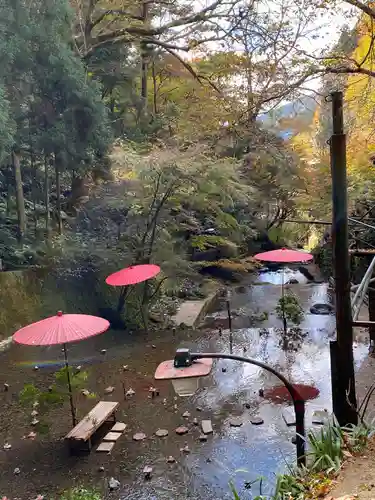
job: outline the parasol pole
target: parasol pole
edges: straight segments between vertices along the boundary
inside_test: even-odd
[[[288,334],[287,333],[287,322],[285,314],[285,310],[284,291],[284,266],[282,266],[282,311],[283,321],[284,335]]]
[[[70,405],[73,427],[76,425],[76,418],[74,405],[73,398],[71,382],[69,368],[67,353],[66,345],[64,342],[63,347],[64,357],[67,376],[67,380],[69,392]]]

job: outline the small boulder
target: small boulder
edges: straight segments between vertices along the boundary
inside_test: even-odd
[[[135,391],[131,388],[127,391],[126,392],[126,397],[133,397],[131,396],[135,395]]]
[[[100,472],[104,472],[105,470],[106,469],[102,466],[100,466],[98,470]]]
[[[188,417],[189,419],[191,415],[190,412],[187,411],[183,413],[182,417],[187,419]]]
[[[8,392],[10,387],[8,383],[4,383],[4,391],[7,392]]]
[[[115,478],[111,477],[108,482],[109,489],[112,491],[118,489],[120,487],[121,483],[117,480]]]
[[[191,451],[188,445],[189,444],[185,444],[185,446],[179,450],[183,453],[188,454],[191,452]]]
[[[38,416],[38,411],[34,410],[31,412],[31,416],[34,417]]]
[[[34,366],[33,370],[34,368],[34,371],[38,371],[39,369],[39,367],[38,366]]]
[[[12,447],[12,445],[6,442],[3,446],[3,449],[6,450],[10,450]]]
[[[35,417],[31,422],[31,425],[35,426],[39,424],[39,419],[38,421]]]
[[[112,394],[114,392],[115,388],[112,386],[107,387],[104,391],[105,393],[106,394]]]
[[[128,371],[129,370],[129,366],[127,365],[123,365],[122,370],[124,371]]]
[[[208,439],[207,435],[203,434],[200,434],[199,439],[200,442],[206,442]]]
[[[264,421],[262,418],[258,416],[253,416],[255,417],[252,417],[250,421],[252,423],[250,424],[257,425],[261,425],[265,422]]]
[[[143,470],[143,473],[146,480],[147,480],[151,479],[152,471],[153,473],[153,468],[149,466],[145,466]]]
[[[20,468],[19,469],[18,467],[14,469],[14,473],[15,475],[19,475],[21,471]]]
[[[193,425],[198,426],[199,424],[199,422],[197,418],[194,418],[193,421]]]
[[[31,431],[27,436],[27,438],[32,440],[36,438],[37,434],[35,432]]]
[[[81,392],[82,395],[86,397],[87,397],[91,394],[90,393],[87,389],[83,389]]]
[[[176,462],[176,459],[172,456],[168,456],[166,460],[167,463],[171,464]]]
[[[106,349],[102,349],[101,352],[102,355],[105,355],[107,351]]]

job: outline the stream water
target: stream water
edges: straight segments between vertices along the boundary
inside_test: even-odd
[[[112,454],[103,456],[93,452],[86,458],[78,460],[69,456],[60,440],[70,428],[68,408],[66,416],[52,416],[50,434],[32,441],[21,438],[28,432],[24,412],[19,408],[16,395],[26,382],[49,384],[53,373],[61,362],[61,349],[52,347],[44,349],[14,346],[0,355],[0,381],[9,383],[11,390],[3,394],[0,416],[2,421],[1,438],[12,443],[12,450],[0,452],[0,495],[21,499],[86,482],[105,487],[109,477],[113,476],[121,482],[116,498],[132,500],[174,500],[197,499],[214,500],[232,498],[227,483],[232,478],[243,499],[250,499],[260,492],[256,484],[251,490],[246,490],[243,483],[264,476],[263,494],[273,485],[275,473],[285,470],[286,464],[295,461],[295,447],[291,441],[296,428],[286,426],[282,413],[291,403],[272,400],[259,396],[259,390],[280,385],[274,376],[255,366],[222,360],[215,363],[213,371],[193,398],[176,398],[169,383],[158,384],[161,396],[149,400],[148,387],[154,384],[153,373],[158,363],[172,357],[176,347],[189,347],[197,351],[229,352],[229,332],[226,328],[226,305],[220,299],[207,318],[203,329],[197,332],[164,332],[152,338],[124,336],[123,332],[109,332],[71,347],[69,354],[72,364],[91,365],[92,373],[89,388],[105,399],[121,401],[122,407],[119,418],[128,424],[127,434],[118,441]],[[281,272],[263,272],[249,282],[233,290],[231,301],[233,317],[233,352],[261,360],[273,366],[294,382],[312,385],[319,390],[319,396],[307,404],[306,426],[311,427],[313,411],[331,408],[329,341],[334,336],[334,316],[313,316],[308,312],[312,304],[329,301],[327,284],[306,283],[306,279],[295,270],[285,270],[285,279],[296,278],[300,284],[289,285],[299,298],[305,314],[301,327],[305,335],[288,350],[281,340],[281,322],[274,312],[281,290]],[[215,433],[204,444],[198,441],[199,429],[192,424],[193,417],[211,419]],[[359,339],[355,344],[355,362],[358,367],[367,352],[367,346]],[[142,471],[145,464],[153,467],[152,479],[145,482]],[[185,436],[176,436],[175,427],[186,424],[190,430]],[[144,432],[148,438],[138,444],[132,440],[134,432]],[[83,412],[94,405],[77,397],[77,405]],[[124,401],[124,390],[132,387],[136,392],[135,397]],[[244,424],[240,427],[231,427],[228,420],[239,416]],[[169,435],[165,438],[157,438],[154,434],[158,428],[168,429]],[[261,425],[251,425],[251,416],[260,416],[265,422]],[[115,393],[103,397],[105,386],[115,386]],[[177,463],[167,464],[166,459],[170,454],[176,458]],[[190,453],[185,455],[179,449],[189,445]],[[14,479],[14,467],[21,468],[21,474]],[[187,410],[192,414],[188,420],[181,416]],[[129,365],[129,371],[123,372],[122,365]],[[98,472],[98,466],[104,466],[105,472]],[[41,368],[37,372],[32,369],[36,364]]]

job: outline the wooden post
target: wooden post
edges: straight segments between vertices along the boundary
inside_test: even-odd
[[[343,93],[338,91],[331,93],[332,104],[333,132],[330,142],[332,186],[332,208],[333,212],[332,223],[333,262],[335,284],[337,345],[330,346],[335,355],[331,357],[332,373],[339,373],[340,377],[332,377],[332,390],[333,412],[341,426],[357,423],[355,383],[353,352],[353,333],[350,288],[350,263],[348,243],[347,194],[346,161],[346,140],[343,124]]]
[[[370,325],[369,327],[370,347],[370,353],[373,354],[375,353],[375,292],[371,287],[369,287],[368,292],[368,302],[369,320],[374,323],[374,325]]]

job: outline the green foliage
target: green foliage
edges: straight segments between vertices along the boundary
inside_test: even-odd
[[[337,471],[340,467],[343,456],[344,432],[335,422],[328,422],[330,423],[318,432],[310,432],[308,435],[308,440],[310,447],[309,457],[311,461],[311,469],[315,471],[325,471],[328,473]]]
[[[41,294],[42,284],[38,277],[33,271],[27,272],[14,272],[0,273],[0,301],[2,305],[0,309],[0,339],[10,335],[20,328],[30,323],[39,319],[42,312],[42,305]]]
[[[276,309],[276,313],[281,320],[285,316],[286,320],[298,325],[303,321],[304,313],[297,296],[291,292],[287,291],[284,296],[279,299]]]
[[[55,382],[51,385],[47,391],[42,391],[33,384],[26,384],[19,394],[19,400],[21,405],[30,412],[36,408],[41,419],[40,425],[47,428],[47,424],[41,420],[52,408],[60,407],[66,402],[69,397],[68,381],[67,376],[69,370],[73,396],[76,391],[84,389],[88,378],[88,372],[84,371],[78,371],[72,367],[64,367],[54,374]],[[97,397],[92,392],[88,397]]]
[[[102,500],[102,496],[97,490],[78,487],[74,487],[66,492],[59,496],[59,500]]]

